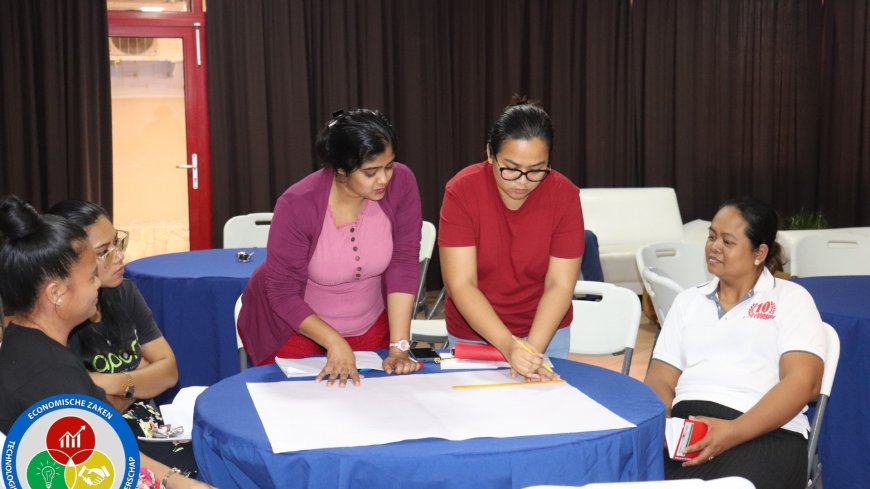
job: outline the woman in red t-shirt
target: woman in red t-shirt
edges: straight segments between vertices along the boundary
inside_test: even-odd
[[[571,321],[571,302],[583,251],[584,232],[578,188],[563,175],[549,168],[554,129],[547,113],[539,106],[515,97],[492,127],[487,142],[487,160],[465,168],[448,182],[440,214],[439,243],[442,272],[447,290],[446,319],[451,341],[489,343],[498,349],[510,363],[514,372],[534,380],[551,378],[555,375],[543,367],[543,352],[554,357],[567,357],[569,340],[568,327]],[[525,338],[535,351],[530,353],[516,338]]]

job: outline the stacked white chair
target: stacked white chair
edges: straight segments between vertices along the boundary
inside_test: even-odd
[[[636,263],[644,285],[651,299],[660,322],[663,323],[667,313],[677,294],[683,290],[709,281],[711,277],[708,273],[706,267],[704,246],[697,243],[673,243],[656,243],[645,246],[636,252]]]
[[[681,285],[664,275],[657,269],[649,267],[641,269],[641,275],[656,314],[656,316],[662,325],[674,301],[679,293],[685,290]]]

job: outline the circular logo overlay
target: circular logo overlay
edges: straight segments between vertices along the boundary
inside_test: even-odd
[[[88,396],[74,395],[62,395],[47,398],[30,406],[15,422],[3,444],[2,455],[2,487],[9,489],[27,488],[40,489],[134,489],[138,481],[139,469],[139,452],[135,437],[123,417],[108,404]]]

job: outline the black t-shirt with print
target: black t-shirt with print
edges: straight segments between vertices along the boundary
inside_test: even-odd
[[[142,360],[141,346],[157,339],[162,336],[144,299],[132,281],[124,280],[120,286],[113,288],[101,288],[99,299],[101,316],[99,324],[88,320],[76,328],[70,336],[69,347],[80,358],[81,364],[88,370],[100,373],[116,373],[135,370]],[[184,474],[195,475],[197,470],[191,443],[157,443],[139,440],[140,451],[171,467],[178,467]],[[152,402],[148,400],[139,400],[124,413],[124,417],[133,432],[138,436],[146,435],[141,424],[153,421],[162,424],[162,419]]]
[[[80,356],[86,368],[90,371],[101,373],[115,373],[135,370],[141,361],[141,346],[162,336],[144,299],[139,291],[131,281],[125,279],[120,286],[113,288],[101,288],[99,298],[101,317],[100,323],[94,323],[89,320],[77,327],[70,336],[69,348]]]

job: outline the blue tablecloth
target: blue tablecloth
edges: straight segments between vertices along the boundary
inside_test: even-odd
[[[844,276],[840,277],[814,277],[793,280],[809,290],[824,321],[832,325],[839,335],[841,348],[839,363],[824,421],[819,444],[823,483],[826,489],[865,489],[870,487],[870,356],[867,351],[870,346],[870,276]]]
[[[636,380],[601,368],[554,358],[555,369],[570,383],[615,413],[635,424],[636,428],[595,432],[507,438],[485,438],[457,441],[430,438],[375,446],[312,450],[274,455],[245,383],[288,381],[275,365],[254,368],[222,381],[206,390],[197,400],[194,423],[194,447],[201,478],[220,488],[381,488],[518,488],[538,484],[560,484],[581,485],[592,482],[648,480],[661,480],[663,473],[664,406],[650,389]],[[441,372],[436,364],[428,364],[418,375]],[[329,418],[311,420],[329,430]],[[367,372],[367,377],[383,376],[383,372]],[[544,413],[530,413],[530,417],[548,415]]]
[[[133,281],[138,287],[152,311],[156,322],[175,353],[180,376],[178,387],[160,398],[170,400],[178,388],[193,385],[211,385],[240,371],[235,335],[234,306],[253,272],[265,260],[266,250],[249,248],[255,252],[250,262],[242,263],[236,260],[237,249],[219,249],[194,251],[153,256],[130,262],[126,267],[125,276]]]

